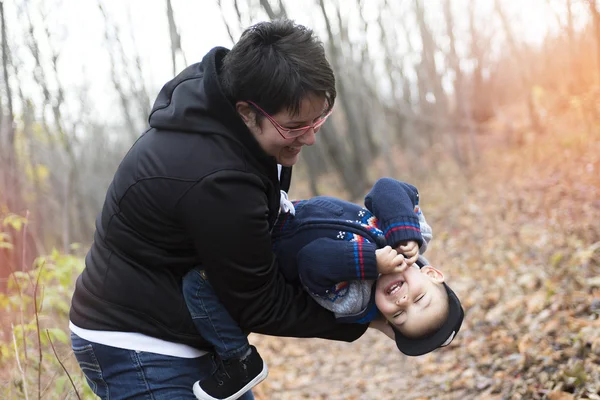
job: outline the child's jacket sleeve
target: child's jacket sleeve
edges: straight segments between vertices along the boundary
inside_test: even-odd
[[[340,282],[362,280],[373,280],[378,277],[376,257],[375,252],[377,248],[375,243],[340,240],[329,238],[319,238],[306,245],[298,252],[297,259],[299,276],[303,285],[313,294],[324,296]]]
[[[315,301],[325,308],[333,312],[338,322],[346,323],[368,323],[376,317],[378,312],[375,306],[373,283],[378,276],[375,252],[377,245],[367,242],[353,242],[328,238],[321,238],[307,244],[297,255],[298,270],[301,281]]]
[[[428,224],[421,209],[419,205],[415,206],[415,211],[418,217],[420,226],[421,234],[423,238],[423,242],[419,248],[419,253],[424,254],[427,249],[429,242],[432,240],[433,234],[431,226]]]
[[[378,218],[381,230],[382,229],[388,245],[394,248],[398,246],[399,243],[412,240],[417,242],[421,248],[424,241],[421,232],[419,217],[414,208],[418,206],[418,190],[412,185],[389,178],[382,178],[377,181],[365,198],[365,206],[370,211]]]

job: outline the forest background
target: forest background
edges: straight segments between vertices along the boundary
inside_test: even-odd
[[[320,35],[337,77],[338,100],[333,115],[319,132],[317,145],[303,150],[290,196],[296,198],[330,194],[360,203],[371,184],[382,175],[414,183],[420,190],[424,211],[435,233],[427,258],[447,273],[448,281],[462,300],[467,315],[459,336],[450,347],[419,358],[402,357],[387,338],[370,332],[353,344],[251,335],[270,367],[270,377],[255,390],[257,399],[600,399],[600,121],[600,7],[595,0],[314,0],[303,2],[284,0],[87,0],[0,0],[0,399],[35,399],[93,398],[69,350],[68,312],[74,279],[83,268],[83,258],[93,238],[94,223],[118,162],[146,128],[151,103],[163,84],[214,46],[232,46],[244,28],[258,21],[286,17],[311,27]]]

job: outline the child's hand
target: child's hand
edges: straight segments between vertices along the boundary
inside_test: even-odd
[[[404,256],[393,249],[389,246],[376,250],[377,269],[380,274],[388,274],[394,272],[403,272],[407,267]]]
[[[419,252],[419,247],[417,241],[409,241],[405,242],[401,242],[395,250],[399,253],[404,255],[407,265],[410,266],[416,262],[418,258]]]

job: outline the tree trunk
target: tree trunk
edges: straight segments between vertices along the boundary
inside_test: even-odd
[[[594,84],[597,85],[600,83],[600,14],[598,8],[596,4],[596,0],[588,0],[590,11],[592,15],[593,24],[595,33],[596,53],[596,69],[595,80]]]
[[[172,72],[174,78],[177,74],[178,69],[177,66],[177,51],[181,49],[181,38],[178,32],[175,22],[171,0],[166,0],[167,10],[168,25],[169,29],[169,34],[171,43],[170,52],[171,50]]]
[[[285,9],[284,5],[281,0],[278,3],[279,7],[279,11],[276,13],[273,9],[269,1],[270,0],[260,0],[260,4],[267,14],[270,20],[280,19],[283,18],[287,18],[287,13]]]
[[[318,159],[319,155],[316,148],[311,146],[312,147],[306,148],[302,151],[302,157],[305,165],[306,165],[311,196],[319,196],[318,182],[320,173],[318,164],[319,160]]]
[[[494,1],[495,8],[505,32],[509,47],[515,56],[521,72],[520,77],[523,87],[527,92],[527,106],[529,114],[530,125],[533,131],[539,134],[543,134],[543,129],[535,103],[533,96],[531,77],[531,68],[529,63],[525,61],[517,43],[509,22],[503,10],[499,0]]]
[[[235,43],[235,39],[231,30],[231,28],[225,17],[225,14],[221,0],[217,0],[217,4],[221,12],[220,11],[221,18],[226,28],[229,37],[233,45]],[[235,1],[235,5],[238,17],[241,21],[241,16],[238,8],[237,1]]]
[[[425,19],[425,10],[421,0],[415,0],[415,12],[420,32],[422,44],[422,65],[425,71],[427,80],[427,87],[431,89],[432,94],[434,95],[437,112],[442,117],[446,116],[448,109],[447,99],[443,88],[440,75],[438,73],[435,58],[436,46],[432,35],[427,26]]]
[[[468,106],[464,94],[464,84],[462,71],[457,53],[454,32],[454,19],[452,13],[452,0],[444,0],[444,13],[446,25],[447,35],[449,39],[449,46],[448,63],[454,72],[455,77],[454,82],[454,87],[456,110],[455,108],[454,118],[461,120],[465,118],[467,113],[466,109]],[[450,128],[451,140],[453,144],[454,154],[455,160],[462,170],[468,168],[469,160],[465,155],[463,150],[461,137],[459,129]],[[468,138],[469,142],[474,141],[473,133],[470,128]]]
[[[19,177],[14,139],[15,139],[14,115],[13,106],[13,98],[11,89],[8,69],[10,54],[7,39],[7,29],[3,1],[0,1],[0,16],[2,40],[2,59],[3,75],[5,86],[6,100],[7,106],[6,115],[3,115],[2,121],[6,130],[6,147],[5,152],[6,166],[1,166],[4,172],[4,180],[6,187],[2,188],[5,194],[8,209],[14,212],[20,212],[20,201],[21,187]],[[0,132],[3,127],[0,123]],[[0,109],[0,114],[4,111]]]
[[[324,0],[319,0],[319,4],[325,21],[329,40],[327,42],[330,55],[330,61],[335,71],[338,72],[337,87],[338,98],[342,106],[346,123],[347,131],[353,153],[351,159],[352,171],[354,178],[350,185],[346,187],[350,193],[361,192],[367,189],[367,185],[366,169],[370,166],[365,161],[369,158],[365,153],[369,150],[362,146],[362,141],[358,129],[359,125],[354,115],[349,100],[343,77],[340,73],[339,56],[338,49],[335,44],[331,24],[325,8]],[[343,171],[338,171],[342,174],[346,173]]]
[[[344,187],[352,199],[357,199],[364,194],[367,185],[358,180],[354,169],[354,165],[351,158],[347,154],[340,138],[333,120],[330,120],[323,125],[319,133],[324,145],[327,149],[327,153],[334,167],[338,173],[342,181]]]

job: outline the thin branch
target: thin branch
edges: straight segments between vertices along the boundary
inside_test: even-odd
[[[13,344],[15,351],[16,360],[18,369],[19,370],[21,374],[21,378],[23,382],[23,389],[25,400],[29,399],[27,388],[27,383],[26,376],[24,370],[21,365],[16,339],[14,332],[14,326],[11,322],[12,336],[13,340]]]
[[[41,376],[43,357],[41,342],[38,306],[37,297],[38,287],[44,264],[42,264],[39,269],[37,277],[33,291],[34,309],[36,324],[36,330],[38,342],[38,377],[37,381],[38,387],[38,399],[41,399]]]
[[[119,96],[124,119],[126,126],[132,141],[136,140],[138,136],[138,129],[134,121],[131,116],[129,99],[124,89],[118,76],[115,57],[110,48],[107,48],[110,62],[111,79],[114,87]],[[105,30],[104,35],[107,45],[112,45],[116,34],[114,31],[114,26],[110,23],[108,15],[105,10],[102,0],[98,0],[98,7],[103,17],[105,24]],[[111,32],[111,27],[113,28],[113,32]]]
[[[280,18],[286,19],[288,18],[286,10],[282,0],[278,0],[279,12]]]
[[[61,360],[59,358],[54,345],[51,338],[50,337],[48,329],[46,329],[46,334],[48,338],[50,344],[52,348],[54,354],[56,358],[63,370],[66,374],[73,388],[78,399],[81,400],[81,398],[73,381],[68,371]]]
[[[138,101],[142,120],[146,121],[148,113],[152,106],[144,80],[142,64],[141,58],[135,38],[133,25],[131,15],[131,10],[128,6],[127,13],[130,37],[133,44],[135,67],[138,76],[140,88],[136,87],[136,97]],[[132,78],[132,85],[135,83]]]
[[[237,0],[234,0],[234,7],[237,17],[239,26],[243,29],[243,28],[245,24],[243,23],[242,14],[240,10],[239,4]],[[220,0],[218,0],[219,6],[222,9],[221,7]],[[250,9],[253,7],[249,6],[248,8]]]
[[[167,0],[167,15],[168,19],[169,31],[171,42],[171,52],[173,68],[173,77],[177,74],[176,59],[177,51],[181,54],[184,60],[185,66],[187,66],[187,61],[181,45],[181,35],[177,28],[175,21],[171,0]]]
[[[229,37],[232,43],[232,44],[236,42],[230,28],[229,24],[226,19],[221,0],[217,0],[217,4],[221,12],[220,12],[222,20],[226,28]],[[237,6],[237,2],[235,2],[236,10],[236,11],[241,22],[241,16],[239,12],[239,10]]]
[[[260,3],[263,8],[267,14],[270,20],[274,20],[278,18],[278,16],[274,11],[270,4],[269,0],[260,0]]]
[[[26,212],[25,222],[23,226],[22,241],[22,246],[21,272],[25,271],[26,244],[28,222],[29,218],[29,211]],[[25,337],[23,337],[24,354],[27,359],[27,343]],[[25,325],[24,324],[24,314],[23,305],[21,305],[21,326]],[[29,274],[27,274],[31,286],[33,283]],[[19,286],[21,301],[22,299],[22,294],[20,286]],[[17,279],[15,276],[15,282]]]

